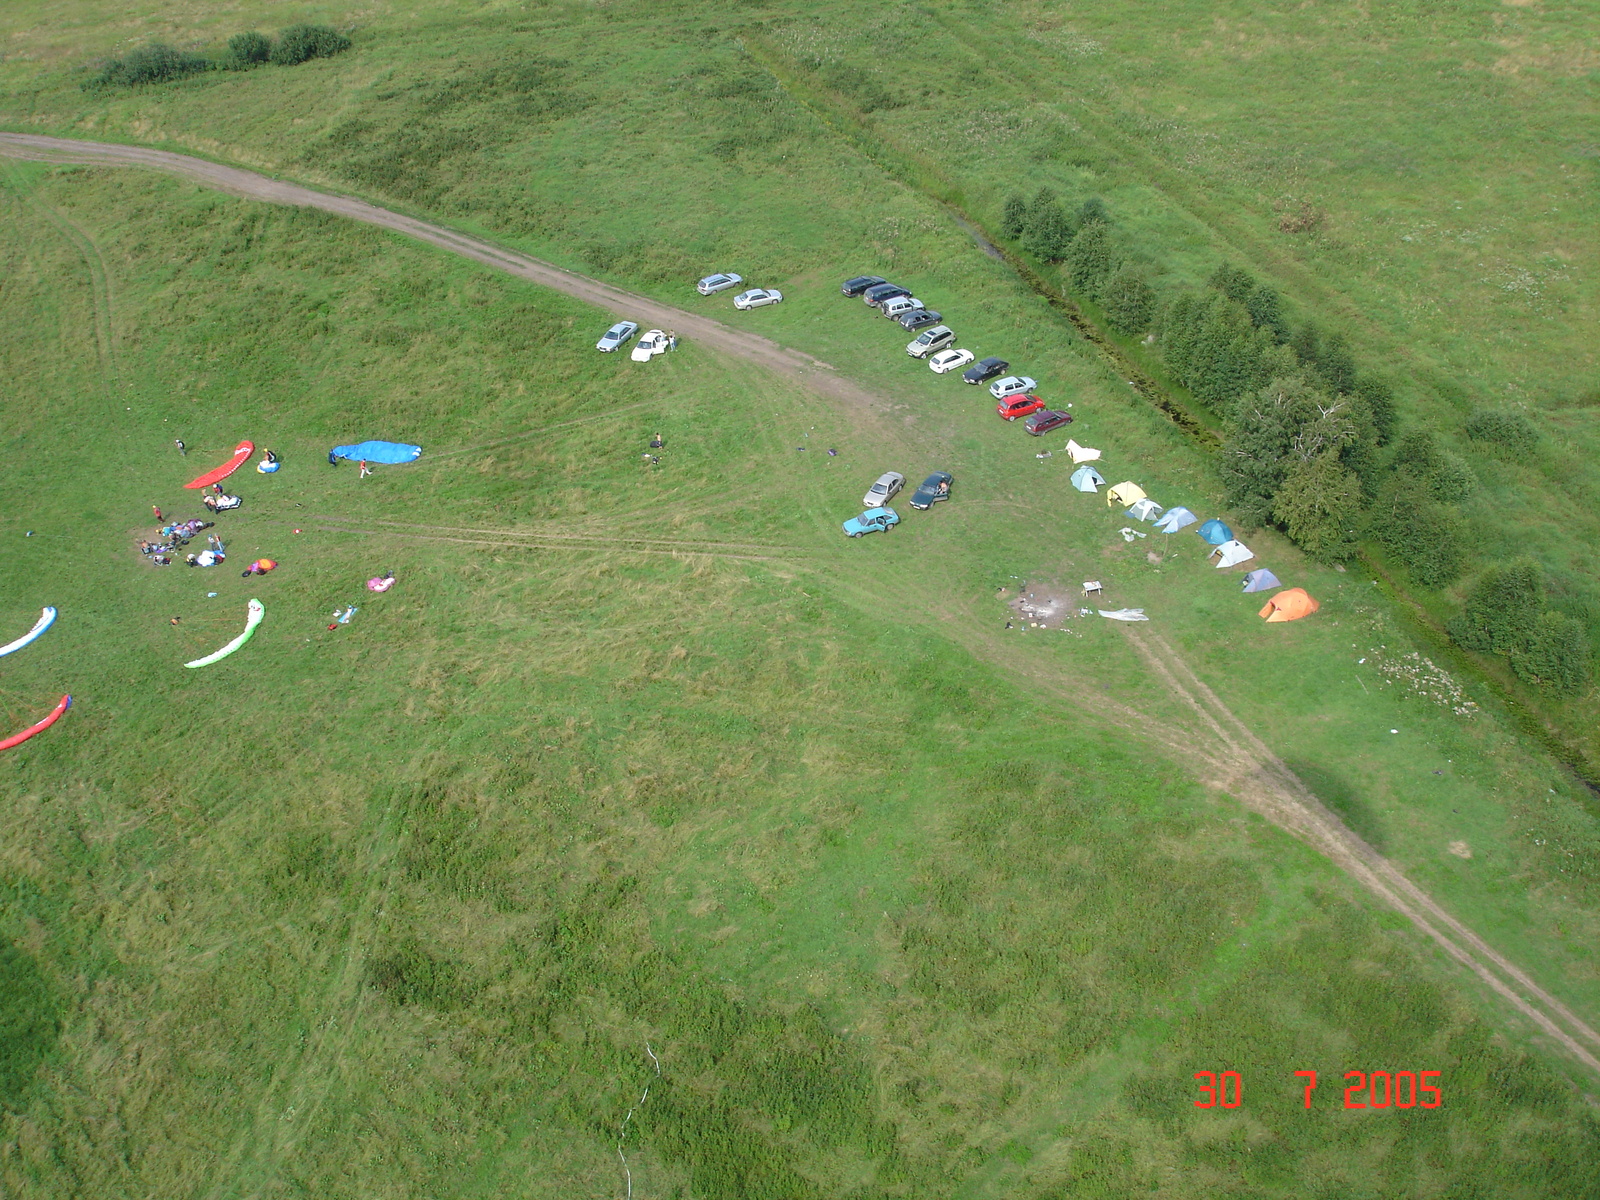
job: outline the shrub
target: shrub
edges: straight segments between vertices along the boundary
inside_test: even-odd
[[[1511,654],[1511,663],[1516,674],[1525,681],[1559,694],[1572,694],[1582,690],[1588,681],[1591,667],[1591,647],[1583,625],[1571,616],[1546,610],[1539,615],[1523,648]]]
[[[1325,381],[1329,391],[1336,394],[1353,392],[1355,386],[1356,372],[1354,358],[1343,335],[1332,334],[1321,343],[1317,369]]]
[[[1028,214],[1028,205],[1026,199],[1019,192],[1006,198],[1001,219],[1001,232],[1004,237],[1015,240],[1021,236],[1026,226]]]
[[[86,90],[110,87],[131,87],[171,81],[209,70],[213,64],[202,56],[184,52],[164,43],[156,42],[136,49],[124,57],[108,61],[98,73],[83,85]]]
[[[1042,188],[1028,207],[1022,235],[1023,246],[1026,251],[1046,261],[1059,262],[1066,251],[1071,235],[1066,216],[1054,193]]]
[[[1255,326],[1269,330],[1278,342],[1287,342],[1289,334],[1288,327],[1282,315],[1280,297],[1274,289],[1261,283],[1251,290],[1244,301],[1252,322]]]
[[[1215,269],[1208,281],[1209,286],[1221,292],[1237,303],[1246,304],[1256,286],[1255,281],[1247,272],[1225,261]]]
[[[1476,489],[1478,481],[1469,464],[1458,455],[1448,451],[1439,451],[1437,463],[1427,475],[1427,487],[1433,499],[1445,503],[1460,503],[1469,498]]]
[[[1465,539],[1461,520],[1454,512],[1418,494],[1415,485],[1409,481],[1392,476],[1378,492],[1368,532],[1397,561],[1403,564],[1409,575],[1419,584],[1429,587],[1445,586],[1459,578],[1464,565]]]
[[[1441,456],[1434,433],[1428,430],[1412,430],[1397,445],[1392,468],[1398,473],[1404,474],[1417,480],[1427,476],[1440,464]]]
[[[1398,421],[1398,415],[1394,401],[1392,388],[1383,380],[1367,375],[1359,375],[1356,380],[1354,390],[1366,403],[1371,414],[1378,445],[1386,445],[1391,439]]]
[[[1110,215],[1102,199],[1093,195],[1082,202],[1070,222],[1071,230],[1074,234],[1087,225],[1094,224],[1110,224]]]
[[[1118,332],[1131,336],[1144,332],[1149,326],[1155,313],[1156,299],[1155,292],[1138,271],[1124,265],[1109,281],[1102,292],[1101,301],[1109,322]]]
[[[271,40],[259,32],[251,31],[234,35],[228,42],[229,66],[240,69],[262,64],[268,61],[273,48]]]
[[[1508,450],[1514,453],[1525,453],[1532,450],[1538,439],[1538,431],[1522,413],[1504,410],[1478,410],[1466,421],[1465,432],[1470,439]]]
[[[1521,559],[1506,565],[1492,567],[1473,585],[1461,613],[1447,624],[1450,636],[1466,649],[1503,654],[1510,654],[1525,649],[1543,607],[1543,582],[1539,567],[1531,559]]]
[[[352,44],[350,39],[329,26],[298,24],[280,31],[278,43],[271,50],[270,61],[276,65],[287,66],[297,65],[314,58],[330,57],[348,50]]]

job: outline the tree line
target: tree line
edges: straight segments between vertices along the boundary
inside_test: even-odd
[[[248,70],[263,65],[294,66],[315,58],[332,57],[351,48],[350,38],[327,25],[299,24],[281,30],[276,40],[254,30],[232,36],[225,51],[213,56],[183,51],[163,42],[153,42],[103,63],[82,86],[85,91],[96,91],[169,82],[214,70]]]
[[[1469,541],[1463,507],[1479,486],[1471,465],[1429,430],[1400,431],[1392,387],[1381,376],[1361,369],[1346,338],[1307,319],[1292,321],[1277,290],[1224,261],[1201,290],[1187,289],[1163,302],[1142,268],[1124,252],[1127,242],[1098,196],[1071,207],[1046,187],[1030,198],[1014,193],[1003,202],[1000,231],[1033,257],[1057,267],[1063,288],[1096,304],[1115,333],[1144,340],[1175,380],[1223,420],[1223,443],[1216,463],[1229,506],[1247,520],[1280,529],[1315,559],[1335,563],[1352,557],[1363,539],[1378,543],[1421,587],[1442,588],[1455,584],[1467,571]],[[1467,649],[1504,656],[1519,677],[1545,690],[1568,695],[1584,689],[1590,676],[1591,644],[1584,623],[1548,607],[1542,570],[1531,559],[1485,570],[1469,587],[1462,612],[1447,624],[1451,638]],[[1512,456],[1532,452],[1540,434],[1521,412],[1488,409],[1472,414],[1461,432],[1491,453]]]

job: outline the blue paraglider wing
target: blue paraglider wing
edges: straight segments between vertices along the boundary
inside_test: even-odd
[[[423,453],[420,446],[382,441],[366,441],[358,444],[333,447],[332,453],[333,457],[383,464],[402,464],[414,461]]]

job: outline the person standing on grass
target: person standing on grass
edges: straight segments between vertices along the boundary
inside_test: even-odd
[[[373,473],[364,459],[359,462],[359,474],[358,478],[364,479]]]
[[[181,438],[175,439],[175,445],[181,455],[186,457],[186,448],[185,444]]]
[[[152,510],[155,518],[159,524],[163,519],[162,510],[157,506],[152,504]]]

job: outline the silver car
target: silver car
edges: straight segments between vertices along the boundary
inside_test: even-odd
[[[929,355],[953,346],[956,336],[948,326],[939,325],[924,330],[922,334],[907,346],[907,353],[914,358],[925,358]]]
[[[736,308],[742,310],[747,310],[781,302],[783,298],[781,292],[775,290],[758,288],[748,290],[735,297],[733,302]]]
[[[904,487],[905,479],[902,473],[893,471],[889,471],[882,474],[868,490],[862,498],[862,504],[868,508],[883,506]]]
[[[998,380],[990,386],[991,395],[998,400],[1003,399],[1017,393],[1030,391],[1037,386],[1036,380],[1031,377],[1011,375]]]
[[[718,273],[703,278],[697,282],[697,291],[703,296],[709,296],[738,286],[744,282],[740,275],[729,273]]]
[[[637,323],[630,321],[622,321],[610,327],[597,343],[596,347],[600,352],[613,352],[634,337],[639,327]]]

